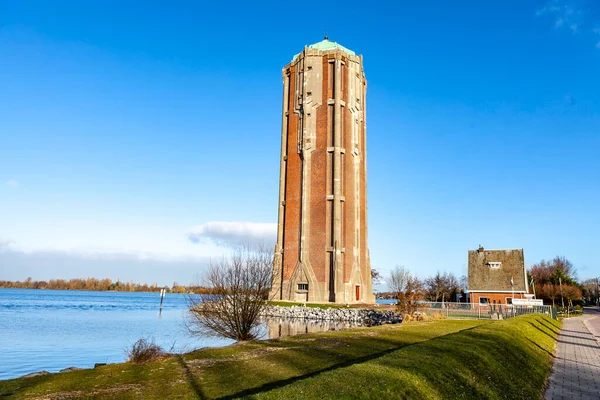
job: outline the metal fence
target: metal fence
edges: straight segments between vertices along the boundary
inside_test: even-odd
[[[457,319],[506,319],[521,315],[537,313],[546,315],[555,319],[557,318],[557,308],[550,306],[529,306],[498,304],[494,305],[490,304],[466,303],[446,302],[423,302],[418,311],[429,316],[434,316],[438,315],[446,318]]]

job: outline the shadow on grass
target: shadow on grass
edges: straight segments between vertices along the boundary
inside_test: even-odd
[[[307,379],[315,377],[328,372],[333,371],[378,359],[397,351],[406,349],[412,346],[420,345],[430,340],[439,339],[440,335],[423,341],[419,341],[411,343],[406,343],[385,339],[373,339],[373,342],[379,342],[391,347],[390,348],[363,356],[359,357],[352,357],[341,362],[335,364],[328,367],[305,373],[301,375],[268,383],[252,388],[242,390],[226,396],[218,397],[218,400],[222,400],[233,399],[251,396],[261,393],[282,388],[294,383],[303,381]],[[465,332],[470,331],[484,325],[467,328],[458,332]],[[324,349],[313,349],[323,354],[331,352]],[[440,337],[456,334],[456,332],[452,332]]]
[[[540,332],[552,339],[555,341],[557,336],[551,334],[546,331],[547,330],[542,329],[538,326],[532,322],[529,322],[527,323],[536,329]],[[542,324],[544,327],[548,327],[546,325]],[[553,333],[557,334],[557,332],[555,332],[552,330]],[[538,322],[539,324],[539,321],[535,321]]]
[[[263,395],[267,398],[351,398],[355,397],[374,398],[503,398],[511,399],[539,398],[551,366],[550,350],[552,342],[546,335],[538,330],[525,329],[528,319],[522,321],[493,323],[488,327],[477,326],[403,346],[398,346],[327,366],[316,371],[307,371],[296,376],[266,383],[250,389],[245,388],[219,399],[226,399]],[[533,341],[536,346],[531,346],[526,339]],[[520,371],[529,371],[525,375]]]
[[[181,355],[175,357],[180,365],[181,365],[185,372],[186,377],[192,389],[198,398],[203,400],[207,399],[199,384],[193,374],[189,367]]]
[[[234,394],[217,398],[220,400],[233,399],[254,395],[263,392],[284,387],[290,384],[320,375],[320,374],[338,369],[347,367],[357,363],[361,363],[375,359],[391,353],[398,350],[400,348],[393,348],[387,350],[361,357],[352,359],[344,362],[333,365],[329,367],[311,372],[298,376],[266,384],[254,388],[243,390]],[[411,345],[399,347],[404,348]]]
[[[548,354],[553,358],[556,358],[556,356],[552,353],[546,349],[540,346],[539,344],[528,338],[527,339],[528,341],[540,349]]]
[[[547,323],[542,319],[537,317],[536,322],[540,324],[552,332],[556,334],[560,333],[561,330],[560,327],[554,326]]]

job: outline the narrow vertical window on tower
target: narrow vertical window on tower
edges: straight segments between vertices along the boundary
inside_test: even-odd
[[[364,151],[365,132],[366,82],[361,56],[338,43],[326,39],[320,42],[307,46],[283,68],[291,71],[289,83],[284,80],[284,116],[282,120],[282,153],[280,169],[280,207],[276,248],[281,252],[275,260],[274,271],[278,271],[273,284],[273,292],[280,300],[295,301],[302,299],[318,302],[334,302],[338,303],[359,302],[374,303],[368,252],[365,161],[365,154],[358,156],[353,147],[357,145]],[[299,155],[293,154],[297,143]],[[288,158],[283,155],[287,150]]]

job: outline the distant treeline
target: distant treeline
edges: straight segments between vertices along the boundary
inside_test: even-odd
[[[47,281],[35,281],[28,277],[25,281],[4,281],[0,280],[0,288],[40,289],[63,290],[78,290],[101,291],[138,292],[160,292],[161,288],[173,293],[205,293],[206,289],[202,287],[190,285],[191,286],[184,286],[174,282],[172,287],[164,286],[159,286],[155,283],[150,285],[131,282],[122,282],[118,280],[115,282],[108,278],[104,279],[88,278],[84,279],[72,279],[68,280],[60,279],[54,279]]]

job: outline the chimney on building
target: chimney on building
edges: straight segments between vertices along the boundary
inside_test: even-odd
[[[484,249],[480,244],[478,250],[479,253],[483,253],[484,251]]]

